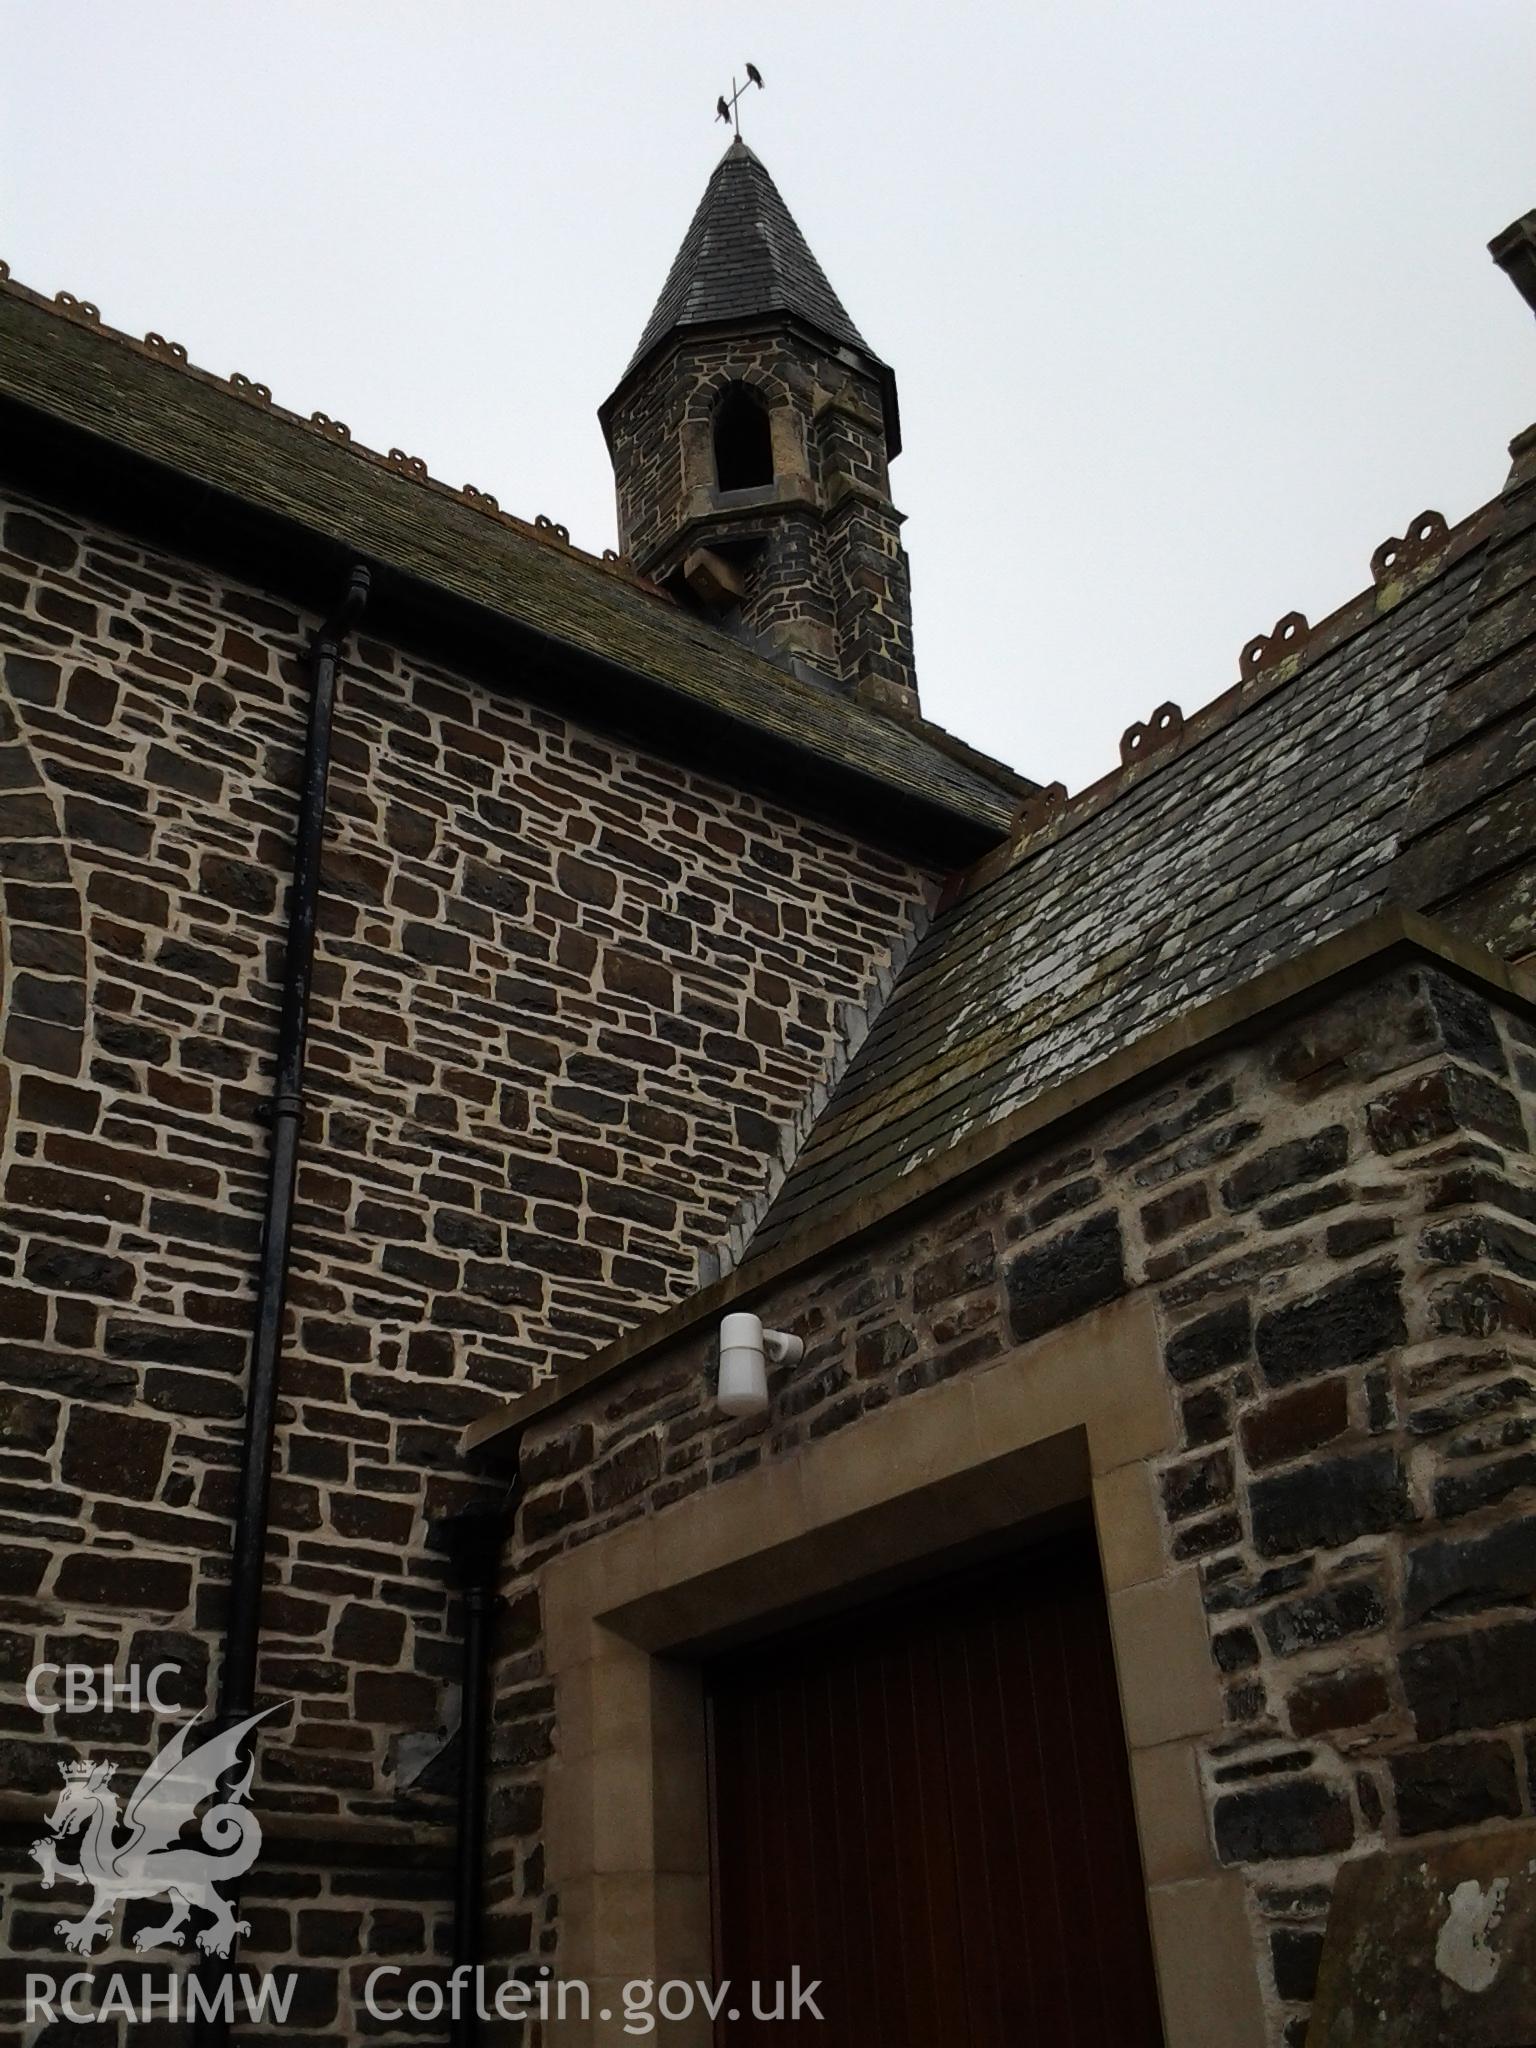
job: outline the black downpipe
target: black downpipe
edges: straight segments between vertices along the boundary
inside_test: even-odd
[[[341,605],[319,630],[310,650],[313,666],[301,803],[295,847],[276,1069],[270,1108],[270,1175],[262,1241],[220,1685],[219,1719],[227,1727],[253,1712],[275,1418],[295,1192],[304,1107],[303,1090],[319,884],[331,754],[336,679],[342,645],[364,610],[370,585],[369,570],[356,565]]]
[[[269,1182],[262,1240],[235,1519],[228,1604],[221,1659],[217,1727],[229,1728],[254,1712],[263,1574],[267,1538],[274,1430],[295,1194],[304,1107],[303,1089],[317,909],[331,754],[336,681],[342,647],[363,613],[370,587],[370,571],[356,564],[341,604],[319,629],[310,647],[312,674],[301,797],[289,898],[288,929],[275,1076],[270,1106]],[[210,2044],[227,2038],[227,2025],[217,2017],[203,2024],[199,2038]],[[224,1976],[233,1966],[227,1960],[207,1975]]]
[[[464,1989],[450,2025],[450,2048],[474,2048],[480,2034],[479,1987],[475,1967],[481,1962],[483,1907],[487,1764],[491,1702],[491,1643],[501,1556],[520,1488],[516,1476],[505,1500],[492,1508],[464,1510],[440,1527],[454,1564],[463,1603],[461,1666],[460,1772],[458,1789],[454,1889],[453,1956],[455,1971],[465,1969]]]

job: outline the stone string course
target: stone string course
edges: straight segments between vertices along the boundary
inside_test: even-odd
[[[433,1761],[455,1712],[458,1622],[428,1523],[478,1494],[458,1457],[465,1422],[685,1293],[780,1166],[783,1149],[934,895],[936,880],[784,807],[614,743],[547,708],[555,677],[467,680],[364,637],[346,661],[339,696],[261,1667],[263,1697],[297,1702],[263,1748],[257,1796],[270,1841],[253,1882],[253,1956],[307,1958],[307,2030],[355,2032],[330,1956],[429,1954],[444,1938],[451,1756]],[[261,595],[27,503],[0,506],[0,939],[7,957],[0,1171],[0,1836],[7,1868],[0,1999],[60,1947],[51,1927],[83,1894],[41,1893],[25,1849],[75,1743],[118,1758],[125,1779],[147,1754],[149,1720],[126,1712],[40,1732],[18,1688],[34,1661],[176,1661],[186,1704],[200,1704],[222,1604],[265,1169],[264,1127],[307,680],[297,657],[316,623]]]
[[[970,1372],[1136,1287],[1154,1295],[1184,1445],[1157,1468],[1167,1555],[1199,1572],[1228,1724],[1201,1762],[1214,1852],[1245,1876],[1275,2048],[1301,2048],[1333,1878],[1342,1857],[1531,1812],[1536,1729],[1536,1176],[1536,1035],[1438,971],[1400,968],[1250,1048],[1213,1059],[999,1174],[994,1184],[880,1244],[769,1291],[760,1312],[808,1340],[802,1365],[776,1375],[769,1418],[729,1422],[711,1406],[712,1329],[530,1428],[522,1459],[529,1485],[496,1710],[498,1929],[508,1950],[546,1953],[557,1939],[558,1902],[540,1892],[539,1764],[560,1742],[536,1642],[540,1562],[626,1520],[719,1485],[944,1378]]]

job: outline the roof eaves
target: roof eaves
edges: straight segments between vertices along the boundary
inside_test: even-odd
[[[599,560],[572,546],[563,527],[502,513],[491,496],[470,485],[457,492],[429,475],[425,463],[397,449],[384,456],[353,442],[345,426],[319,413],[307,420],[275,404],[267,387],[239,373],[223,380],[189,363],[184,349],[154,333],[139,341],[104,324],[95,306],[64,292],[51,301],[14,281],[0,263],[0,306],[10,300],[78,331],[83,346],[123,350],[154,377],[176,377],[237,422],[243,417],[270,442],[273,429],[316,451],[307,489],[273,515],[380,561],[407,580],[416,574],[449,599],[497,616],[509,589],[531,588],[524,570],[487,560],[485,587],[471,591],[465,578],[476,557],[462,548],[455,524],[484,522],[487,543],[538,548],[525,559],[549,564],[545,608],[507,612],[507,618],[583,659],[628,672],[800,755],[816,757],[834,772],[899,792],[921,810],[968,820],[965,830],[990,840],[1002,832],[1017,792],[879,713],[811,686],[690,616],[616,558]],[[217,475],[198,447],[199,466],[186,451],[197,439],[183,408],[167,406],[177,428],[176,446],[147,453],[137,426],[99,396],[75,416],[50,410],[48,399],[13,391],[15,403],[42,406],[42,415],[257,511],[271,511],[244,473]],[[343,533],[325,499],[324,474],[339,462],[379,477],[354,504],[368,510],[372,531]],[[613,629],[572,638],[550,612],[587,622],[589,601],[612,615]],[[412,565],[390,559],[391,541],[408,530],[418,538]],[[418,491],[443,507],[424,521],[409,516]]]
[[[396,447],[382,453],[354,439],[346,422],[318,410],[302,416],[276,402],[269,387],[237,370],[225,379],[191,362],[184,346],[152,330],[140,339],[105,322],[95,304],[63,290],[50,298],[12,278],[9,264],[0,259],[0,294],[22,301],[51,316],[70,322],[183,378],[222,393],[231,392],[273,418],[320,439],[368,465],[405,478],[440,497],[457,502],[532,541],[555,548],[593,570],[617,577],[665,606],[675,601],[612,548],[596,554],[573,543],[566,526],[541,513],[531,521],[503,510],[495,496],[469,483],[457,488],[430,474],[427,462]]]
[[[1001,1169],[1024,1147],[1040,1144],[1191,1059],[1259,1037],[1289,1015],[1301,1014],[1336,992],[1405,959],[1421,959],[1536,1016],[1536,978],[1401,905],[1391,905],[1278,964],[1184,1012],[1088,1068],[1074,1073],[998,1122],[977,1127],[967,1138],[863,1202],[737,1266],[719,1280],[648,1320],[582,1363],[491,1409],[466,1429],[461,1443],[466,1453],[493,1454],[497,1439],[514,1439],[533,1418],[547,1416],[651,1357],[734,1307],[749,1305],[803,1272],[923,1213]]]

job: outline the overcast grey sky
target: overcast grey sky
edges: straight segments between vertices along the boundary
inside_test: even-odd
[[[907,447],[892,476],[912,559],[920,677],[927,713],[1033,775],[1078,787],[1115,763],[1120,730],[1169,696],[1189,711],[1235,681],[1239,646],[1294,607],[1317,619],[1367,584],[1371,550],[1426,505],[1456,520],[1500,488],[1508,439],[1536,416],[1536,323],[1485,254],[1486,239],[1536,202],[1536,14],[1528,0],[1182,0],[977,5],[964,0],[664,7],[585,0],[0,0],[4,254],[23,283],[94,299],[112,325],[180,339],[200,366],[264,380],[283,405],[339,415],[370,446],[402,446],[450,483],[473,482],[525,517],[547,512],[594,550],[614,539],[610,475],[594,412],[629,356],[726,134],[711,119],[716,95],[751,58],[768,83],[745,104],[745,126],[858,325],[898,371]]]

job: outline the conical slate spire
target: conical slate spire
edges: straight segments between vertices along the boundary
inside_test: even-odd
[[[871,700],[916,710],[906,558],[887,474],[901,443],[894,374],[864,343],[757,156],[737,137],[717,164],[628,369],[598,411],[615,472],[620,547],[628,561],[680,598],[719,614],[750,639]]]
[[[734,139],[714,171],[625,376],[629,374],[664,336],[679,328],[744,321],[774,313],[798,316],[833,342],[854,346],[873,363],[879,364],[842,305],[763,164],[739,136]]]

